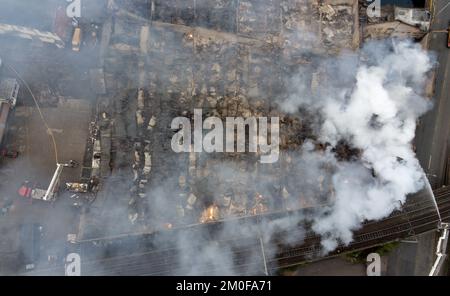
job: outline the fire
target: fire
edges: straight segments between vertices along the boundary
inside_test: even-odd
[[[264,213],[268,211],[268,207],[265,205],[264,200],[264,196],[260,195],[262,194],[257,193],[255,196],[255,205],[249,211],[251,215],[256,215]]]
[[[185,35],[186,40],[190,41],[194,39],[194,34],[191,32],[187,33]]]
[[[205,223],[217,221],[220,219],[219,209],[217,205],[213,205],[209,207],[202,212],[199,222],[201,223]]]

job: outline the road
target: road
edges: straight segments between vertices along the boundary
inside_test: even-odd
[[[17,196],[17,189],[23,181],[29,180],[43,188],[47,187],[56,167],[54,149],[46,128],[32,98],[23,81],[27,83],[39,102],[42,115],[54,135],[58,152],[58,162],[66,162],[72,160],[82,163],[89,131],[92,107],[96,98],[95,91],[91,85],[91,78],[89,70],[98,67],[98,48],[86,44],[81,53],[73,52],[70,47],[62,49],[21,38],[1,36],[0,51],[4,64],[10,66],[2,68],[2,74],[6,77],[15,77],[20,80],[21,87],[19,91],[18,104],[9,120],[9,129],[4,145],[20,152],[18,159],[7,159],[2,161],[0,187],[0,205],[3,200],[14,202],[8,214],[0,216],[0,231],[2,238],[0,245],[0,273],[22,270],[24,266],[19,256],[24,244],[19,238],[20,225],[24,223],[37,223],[43,226],[43,237],[41,245],[41,260],[47,262],[47,255],[59,255],[59,244],[64,245],[67,240],[67,234],[77,232],[79,216],[79,210],[73,207],[69,194],[63,190],[55,203],[36,202]],[[19,1],[5,0],[1,3],[0,21],[23,26],[35,26],[38,30],[53,31],[53,22],[58,0],[44,0],[30,7]],[[63,189],[65,182],[80,182],[81,167],[68,170],[64,169],[60,179]],[[19,16],[15,11],[22,11]]]
[[[450,17],[450,5],[447,5],[449,0],[434,0],[434,10],[435,16],[432,22],[431,28],[431,32],[427,38],[429,38],[429,48],[436,56],[438,63],[435,86],[435,94],[433,100],[434,105],[432,110],[421,118],[421,122],[416,132],[416,139],[417,155],[420,162],[425,171],[428,175],[431,183],[440,186],[444,183],[445,173],[449,143],[450,117],[450,102],[449,98],[450,90],[450,82],[449,78],[450,66],[449,62],[450,50],[447,46],[447,30]]]

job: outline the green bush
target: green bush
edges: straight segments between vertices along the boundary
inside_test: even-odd
[[[399,242],[391,242],[386,244],[372,248],[354,252],[346,254],[345,257],[348,260],[353,263],[365,263],[367,258],[368,254],[373,253],[377,253],[381,256],[388,254],[390,252],[396,248],[399,244]]]

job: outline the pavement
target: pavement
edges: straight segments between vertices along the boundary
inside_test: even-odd
[[[441,12],[435,16],[431,27],[431,31],[427,37],[430,51],[434,54],[438,63],[437,68],[435,86],[435,92],[432,100],[434,105],[432,110],[425,114],[420,120],[420,124],[417,129],[415,142],[417,149],[417,156],[421,164],[428,176],[431,183],[439,186],[443,185],[445,175],[444,173],[448,156],[450,121],[450,102],[449,98],[450,94],[450,83],[449,79],[450,65],[449,60],[450,54],[450,50],[447,46],[448,33],[442,30],[447,30],[450,18],[450,5],[444,8],[448,1],[446,0],[434,0],[434,9],[435,13]]]
[[[29,93],[21,82],[17,106],[10,119],[8,133],[5,144],[20,151],[18,159],[3,159],[0,171],[0,204],[6,200],[13,201],[13,208],[5,215],[0,215],[0,274],[9,274],[23,271],[18,258],[22,246],[19,239],[20,227],[23,223],[37,223],[43,226],[41,257],[42,264],[47,264],[47,255],[57,255],[60,261],[64,254],[59,254],[67,241],[67,234],[78,232],[80,210],[73,207],[68,192],[62,191],[56,202],[52,203],[31,200],[18,196],[17,191],[23,181],[28,180],[35,182],[42,188],[46,189],[56,168],[55,155],[53,145],[36,107]],[[4,62],[13,67],[28,84],[41,104],[41,111],[55,137],[58,153],[58,161],[63,163],[73,159],[82,165],[89,131],[92,110],[96,97],[91,89],[89,70],[97,67],[98,54],[96,49],[85,47],[81,53],[75,53],[70,48],[60,49],[42,44],[31,43],[18,38],[0,42],[0,54]],[[55,0],[45,0],[42,4],[42,9],[24,13],[24,15],[34,14],[26,23],[17,23],[21,25],[33,25],[33,21],[40,22],[46,17],[47,26],[51,25]],[[79,182],[81,174],[81,167],[63,169],[60,182],[63,186],[65,182]],[[4,71],[4,75],[15,77],[14,71]],[[7,12],[1,11],[0,16]]]
[[[0,259],[7,259],[18,255],[20,250],[23,246],[19,244],[18,235],[20,231],[20,226],[24,223],[37,223],[43,226],[44,232],[41,260],[46,261],[48,255],[62,256],[64,254],[54,254],[54,246],[63,246],[67,239],[67,233],[78,233],[79,211],[71,205],[70,193],[63,190],[65,182],[79,182],[81,174],[81,167],[64,169],[60,181],[61,192],[54,203],[32,200],[18,196],[17,190],[23,181],[28,180],[38,183],[40,188],[46,189],[56,168],[52,142],[43,125],[36,108],[32,107],[18,107],[17,113],[29,116],[16,116],[11,123],[12,129],[17,131],[16,137],[9,137],[8,143],[14,142],[20,135],[25,139],[22,152],[17,159],[9,159],[3,162],[2,171],[3,175],[1,182],[2,198],[10,198],[14,203],[13,208],[7,215],[0,217],[0,231],[3,241],[8,243],[0,246],[0,253],[5,252],[11,254]],[[61,102],[57,107],[42,109],[43,114],[55,136],[60,162],[66,162],[72,159],[79,163],[83,160],[91,112],[91,102],[84,100],[70,100]],[[11,266],[10,270],[16,270],[21,268],[18,264],[19,260],[11,260],[17,266]],[[20,132],[16,130],[16,126],[21,126]]]
[[[44,117],[53,133],[55,139],[58,152],[58,161],[61,163],[68,163],[71,159],[81,164],[83,162],[84,150],[88,136],[91,111],[91,102],[84,100],[71,99],[59,103],[58,107],[54,108],[46,108],[42,109]],[[55,157],[53,145],[51,139],[48,134],[36,109],[34,107],[32,114],[29,118],[27,126],[29,143],[28,147],[30,164],[34,167],[39,167],[41,177],[45,177],[48,183],[56,169],[55,164]],[[63,170],[61,182],[75,182],[79,180],[81,175],[81,165],[76,168],[72,168]],[[39,153],[32,153],[32,151],[42,151]]]
[[[381,276],[427,276],[430,271],[432,263],[434,263],[434,252],[435,232],[429,232],[418,236],[408,241],[402,242],[394,249],[381,257]],[[284,271],[283,275],[300,276],[366,276],[366,272],[367,264],[363,262],[358,262],[354,263],[343,257],[336,257],[328,259],[322,260],[307,264],[300,265],[294,270],[288,271]]]
[[[310,264],[306,264],[301,266],[294,272],[290,274],[288,273],[284,275],[307,276],[366,276],[366,265],[359,263],[353,263],[341,257],[337,257],[335,258],[327,259],[323,260]]]
[[[428,45],[430,52],[435,55],[437,66],[435,76],[434,92],[432,96],[433,108],[421,118],[416,131],[415,144],[417,148],[416,153],[420,163],[425,171],[432,186],[436,188],[445,184],[445,172],[448,156],[450,121],[450,83],[449,79],[450,65],[449,61],[450,50],[447,46],[448,35],[447,30],[450,18],[450,6],[447,0],[433,0],[435,15],[431,27],[431,32],[427,35],[424,43]],[[415,242],[408,242],[400,243],[398,247],[389,254],[387,262],[387,275],[428,275],[434,261],[436,232],[431,232],[412,238]]]

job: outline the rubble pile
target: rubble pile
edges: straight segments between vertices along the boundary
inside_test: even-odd
[[[334,5],[324,4],[319,6],[319,16],[321,23],[321,27],[322,38],[324,45],[329,47],[332,50],[337,51],[343,48],[351,48],[352,37],[354,30],[353,24],[355,16],[352,15],[352,6],[342,5]]]
[[[354,35],[358,30],[354,29],[358,16],[358,10],[354,9],[358,4],[358,0],[309,0],[305,1],[287,0],[190,0],[181,1],[173,0],[133,1],[133,4],[122,1],[115,0],[119,15],[127,15],[136,19],[142,19],[149,18],[153,21],[157,22],[195,27],[201,27],[217,31],[232,33],[237,35],[276,43],[282,40],[288,41],[296,48],[308,47],[317,49],[324,48],[327,52],[334,53],[344,48],[352,48]],[[125,14],[124,11],[132,11],[134,14],[129,13]]]
[[[98,130],[93,141],[93,171],[101,178],[118,178],[130,186],[127,191],[109,190],[117,203],[127,208],[129,222],[140,230],[152,230],[278,211],[282,211],[327,204],[332,193],[330,176],[316,176],[307,172],[308,166],[290,157],[307,139],[315,141],[311,115],[291,116],[279,111],[277,102],[280,97],[287,95],[283,77],[289,77],[297,67],[315,68],[311,51],[318,55],[326,55],[350,46],[354,18],[351,5],[288,0],[208,1],[157,1],[144,13],[124,11],[124,7],[132,5],[126,1],[115,1],[115,17],[103,67],[106,93],[100,96],[98,107]],[[174,131],[170,129],[171,121],[180,116],[193,119],[194,108],[202,108],[204,117],[267,117],[276,116],[280,118],[280,157],[278,162],[271,164],[259,164],[257,154],[245,153],[174,153],[170,145]],[[308,92],[315,93],[322,78],[318,69],[309,79],[311,88]],[[317,30],[322,30],[324,38],[313,42],[303,40],[317,34]],[[319,184],[319,193],[308,191],[308,184]],[[149,10],[152,22],[143,22]],[[322,43],[327,45],[324,53]],[[300,37],[297,32],[306,32]]]

